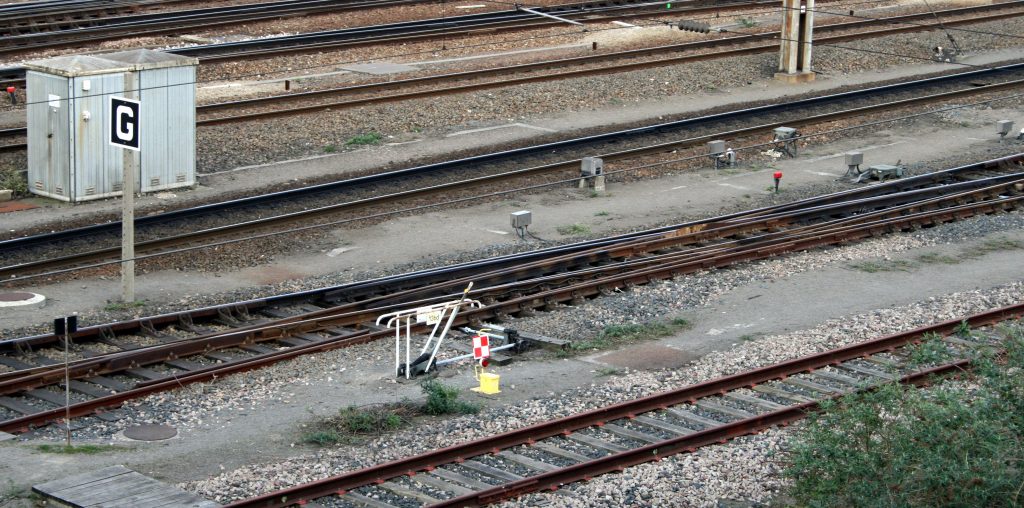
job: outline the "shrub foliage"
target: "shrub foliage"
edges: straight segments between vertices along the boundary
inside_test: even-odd
[[[914,507],[967,506],[1024,506],[1024,337],[1019,329],[1008,334],[1006,354],[981,353],[972,377],[964,382],[942,384],[923,391],[891,383],[875,391],[851,395],[823,405],[823,411],[811,417],[807,431],[794,441],[787,475],[794,481],[790,495],[802,506]]]

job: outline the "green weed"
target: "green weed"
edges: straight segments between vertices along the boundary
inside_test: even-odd
[[[347,146],[352,146],[375,145],[380,143],[383,138],[381,134],[373,132],[370,133],[357,135],[349,139],[345,144]]]
[[[883,260],[879,261],[865,261],[858,263],[853,263],[848,265],[849,268],[869,273],[900,271],[908,271],[915,266],[912,262],[901,260]]]
[[[680,330],[688,329],[691,325],[686,319],[678,318],[665,322],[652,322],[640,324],[631,324],[611,325],[607,326],[592,339],[573,342],[568,351],[562,353],[564,357],[574,352],[608,349],[621,345],[660,338],[671,335]]]
[[[427,400],[423,408],[423,412],[430,415],[463,414],[471,414],[479,412],[481,405],[459,400],[460,391],[458,388],[444,384],[436,380],[429,380],[421,384],[422,389],[427,396]]]
[[[36,449],[44,453],[67,454],[85,454],[89,455],[122,450],[123,448],[111,446],[102,446],[90,444],[72,445],[43,444],[37,446]]]
[[[917,261],[928,264],[934,264],[938,263],[945,264],[957,264],[961,262],[961,259],[936,253],[926,253],[916,257]]]
[[[566,225],[557,227],[556,230],[559,234],[564,235],[574,236],[581,235],[586,235],[591,233],[591,228],[584,224],[575,223],[577,224]]]
[[[602,216],[608,216],[609,214],[609,212],[605,211],[600,211],[596,213],[593,215],[601,217]]]
[[[332,145],[328,145],[324,146],[323,151],[326,153],[335,153],[337,150],[336,146]]]

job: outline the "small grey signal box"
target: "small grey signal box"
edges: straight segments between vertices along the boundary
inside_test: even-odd
[[[532,215],[530,211],[524,211],[520,211],[514,212],[510,214],[511,224],[512,228],[522,228],[527,226],[532,223]]]
[[[863,163],[863,152],[848,152],[845,154],[846,166],[858,166]]]

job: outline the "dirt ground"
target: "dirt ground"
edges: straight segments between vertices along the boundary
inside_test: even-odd
[[[513,200],[492,200],[472,207],[393,219],[371,228],[335,232],[336,250],[323,248],[276,260],[266,266],[216,274],[152,273],[138,279],[136,297],[150,301],[174,301],[191,294],[210,293],[345,270],[361,271],[425,260],[439,254],[519,241],[508,227],[508,213],[525,208],[533,212],[532,233],[544,239],[559,239],[558,227],[585,223],[595,234],[669,221],[676,217],[714,214],[726,204],[744,203],[769,192],[774,170],[784,171],[783,190],[830,181],[844,173],[843,152],[862,150],[866,165],[927,160],[956,155],[969,147],[998,143],[994,124],[1004,118],[1024,121],[1020,110],[971,110],[959,127],[921,122],[912,130],[876,131],[862,138],[813,147],[794,159],[782,159],[770,167],[695,171],[627,185],[614,185],[601,197],[563,190]],[[708,352],[729,347],[746,334],[772,334],[808,327],[827,319],[917,301],[932,295],[995,286],[1022,278],[1020,252],[993,252],[957,265],[955,271],[941,265],[924,266],[913,273],[873,274],[834,266],[766,283],[754,283],[728,291],[709,307],[693,310],[692,328],[660,341],[634,346],[629,350],[539,362],[518,362],[498,370],[509,389],[485,404],[502,404],[596,382],[595,370],[607,366],[636,368],[677,367]],[[224,415],[224,426],[158,443],[133,443],[128,450],[92,456],[41,454],[30,443],[15,441],[0,443],[5,460],[0,461],[0,488],[18,489],[75,472],[121,463],[174,483],[201,478],[243,465],[311,451],[295,443],[295,421],[310,413],[326,414],[340,406],[415,396],[419,387],[390,382],[387,361],[354,366],[332,386],[296,386],[290,402],[268,401],[258,414]],[[521,139],[553,130],[563,132],[614,122],[628,122],[736,102],[782,97],[792,94],[919,73],[922,68],[901,68],[882,72],[822,79],[810,84],[787,87],[771,80],[717,93],[569,117],[534,118],[517,125],[460,135],[458,126],[447,137],[232,172],[207,178],[197,190],[141,199],[150,203],[163,199],[187,201],[238,188],[257,188],[290,179],[400,162],[417,156]],[[33,287],[50,299],[40,310],[6,311],[0,317],[0,331],[49,321],[54,316],[97,309],[118,298],[118,280],[90,280]],[[0,216],[4,228],[15,230],[46,220],[118,207],[117,201],[70,206],[48,204],[42,208]],[[1024,56],[1016,52],[971,56],[965,61],[976,64]],[[466,388],[474,383],[471,377],[459,375],[447,381]],[[641,362],[666,355],[662,347],[677,352],[669,360]],[[958,246],[927,249],[942,254],[952,253]],[[924,65],[931,72],[945,66]],[[1024,232],[1016,232],[1015,239],[1024,241]]]

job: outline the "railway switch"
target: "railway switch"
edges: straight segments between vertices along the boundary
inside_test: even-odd
[[[605,192],[605,178],[603,168],[603,159],[596,157],[584,157],[581,162],[581,177],[579,184],[579,189],[589,188],[596,192]]]
[[[724,162],[725,165],[730,167],[734,165],[736,161],[736,156],[734,151],[730,148],[726,148],[724,140],[715,140],[707,142],[708,150],[708,155],[713,161],[717,170]]]
[[[797,146],[796,142],[799,136],[799,132],[795,128],[785,127],[778,127],[773,130],[773,140],[775,147],[778,151],[786,154],[791,157],[797,157]]]

